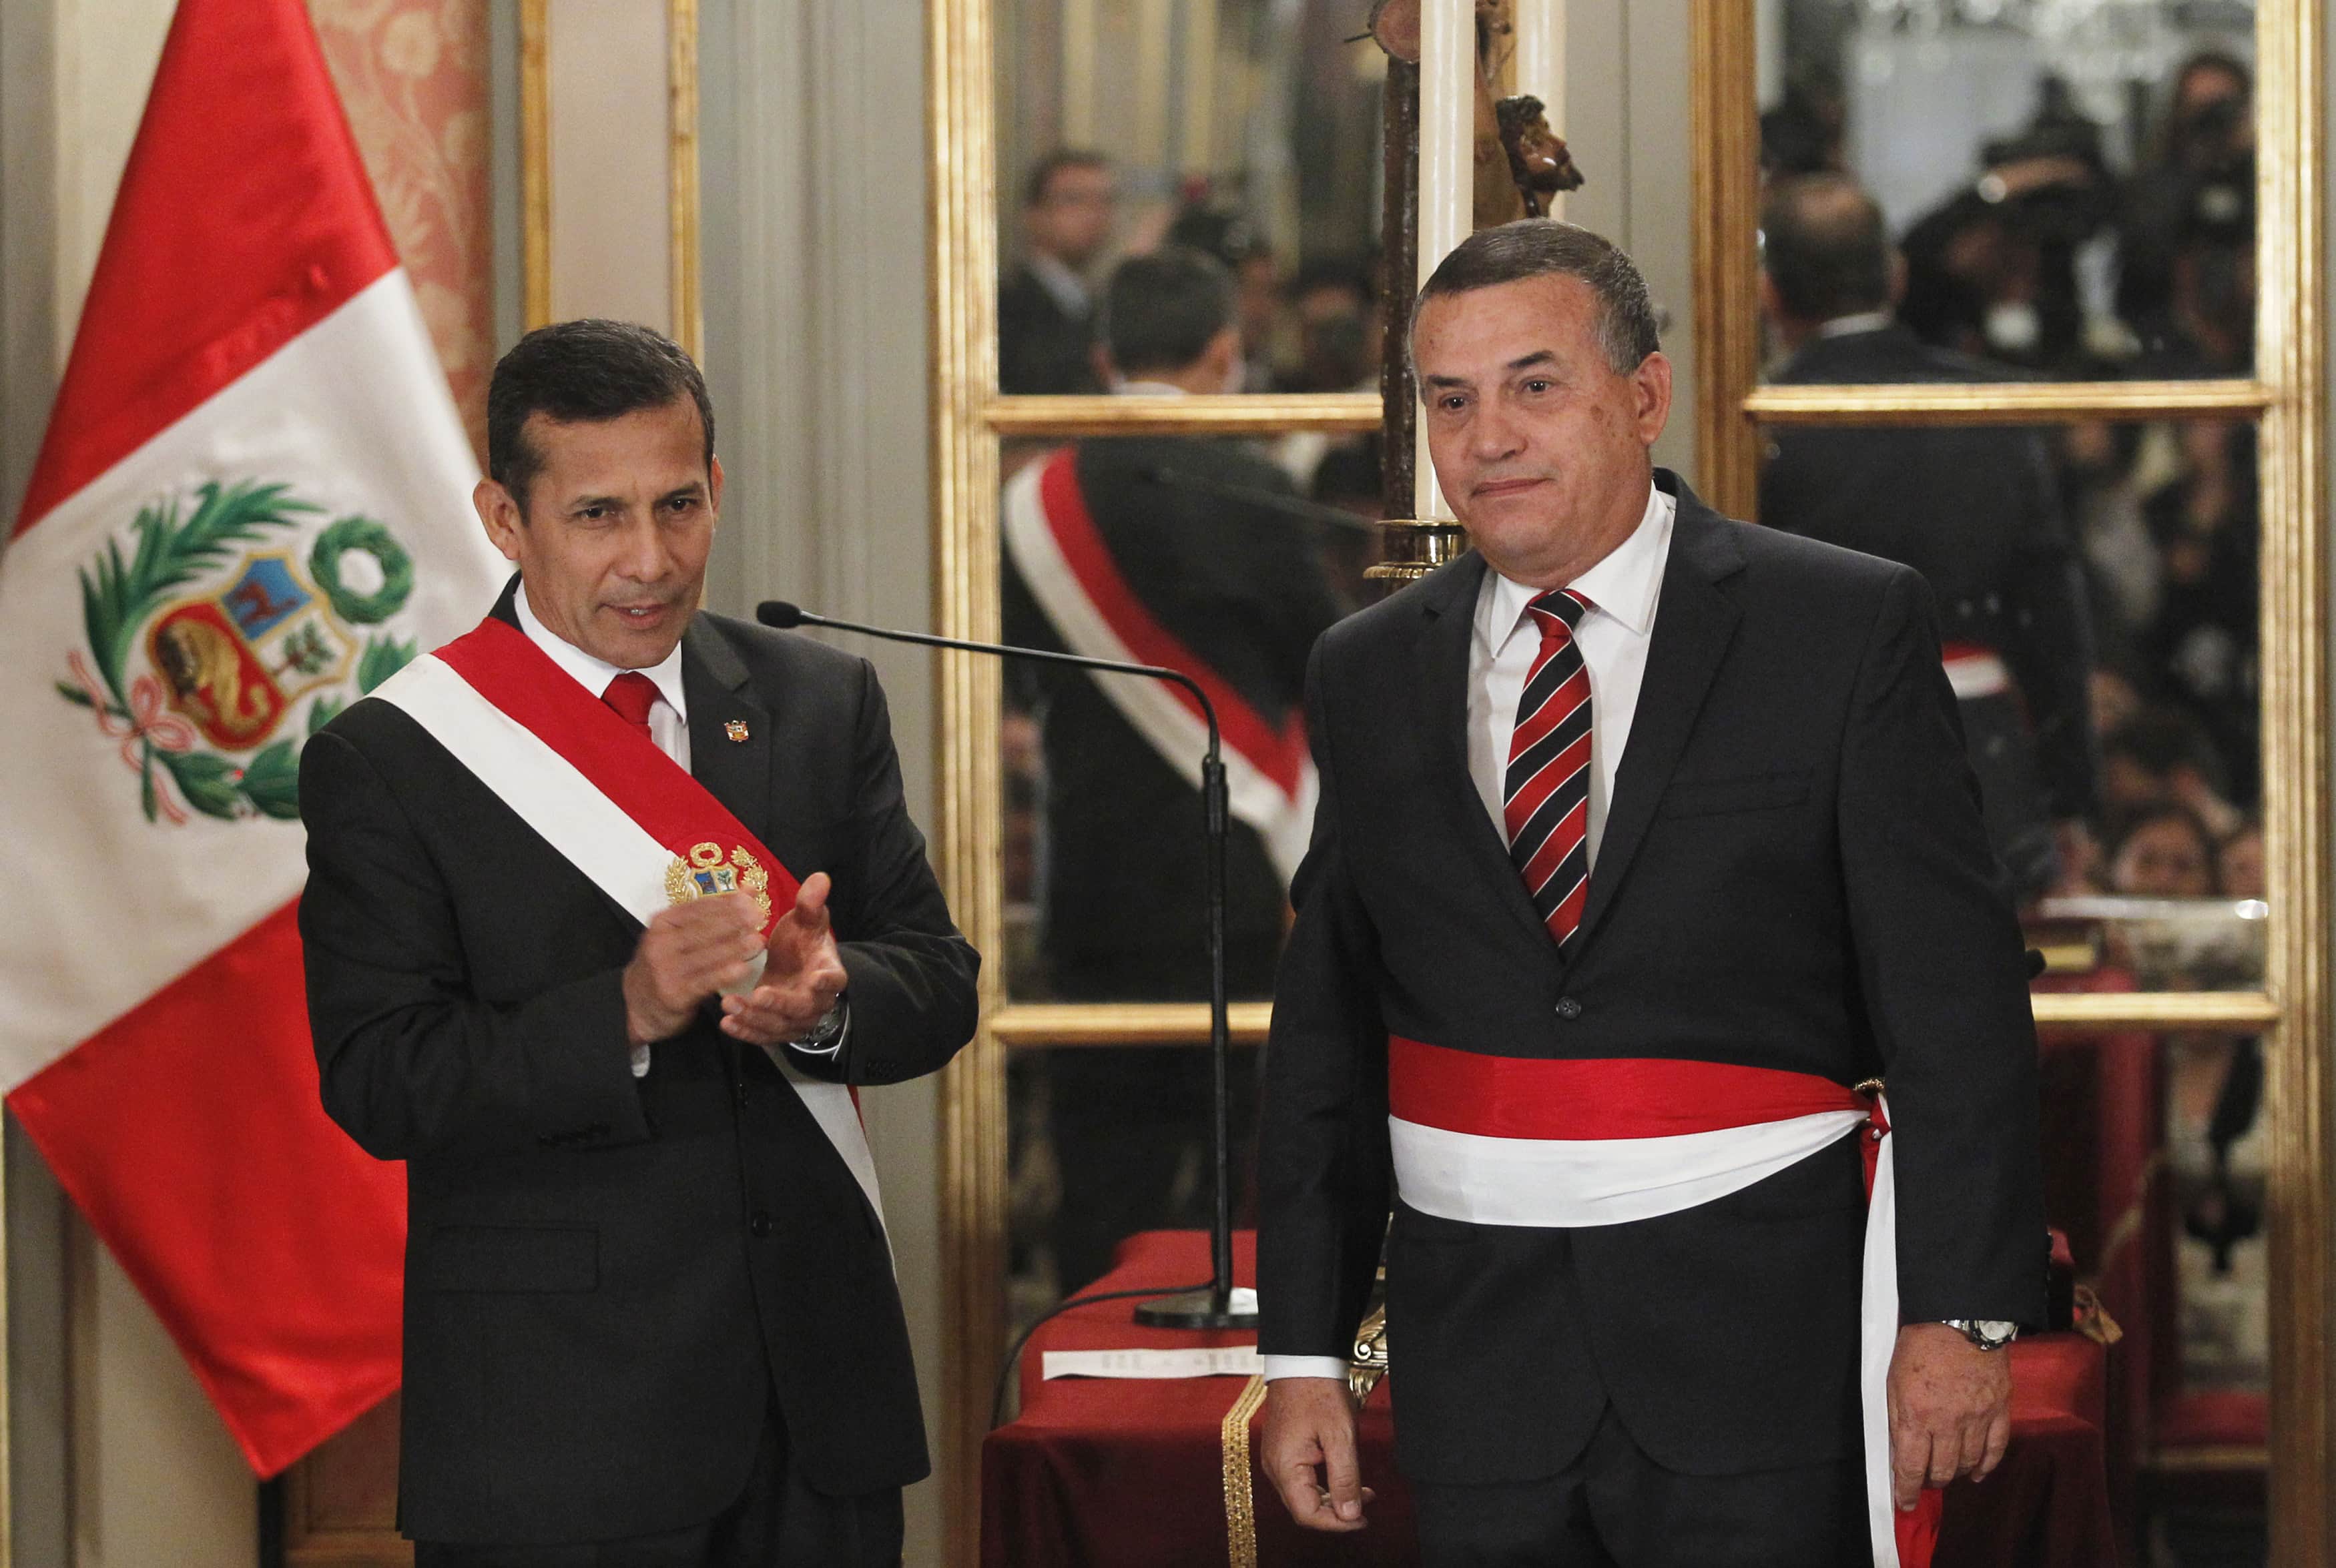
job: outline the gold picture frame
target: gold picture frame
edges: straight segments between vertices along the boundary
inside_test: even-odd
[[[666,26],[666,98],[668,327],[673,337],[692,357],[702,361],[704,349],[700,226],[698,0],[663,0]],[[524,325],[530,329],[553,320],[552,92],[550,63],[552,0],[520,0],[520,108],[521,248],[521,303]]]

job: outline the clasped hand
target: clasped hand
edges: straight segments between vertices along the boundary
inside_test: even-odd
[[[736,893],[696,900],[659,911],[650,919],[623,977],[628,1037],[634,1046],[668,1039],[685,1030],[703,1001],[754,981],[756,957],[763,955],[763,973],[750,992],[724,996],[722,1031],[735,1038],[763,1046],[802,1038],[827,1013],[847,983],[826,907],[832,879],[821,872],[803,881],[791,907],[764,941],[755,901]]]

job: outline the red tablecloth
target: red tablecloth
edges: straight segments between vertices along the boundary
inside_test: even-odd
[[[1021,1371],[1022,1415],[986,1438],[981,1472],[984,1568],[1192,1568],[1229,1561],[1220,1427],[1244,1388],[1235,1377],[1149,1380],[1041,1378],[1045,1350],[1251,1343],[1251,1336],[1143,1329],[1132,1323],[1133,1301],[1076,1309],[1043,1327],[1027,1349]],[[2014,1435],[2002,1469],[1980,1487],[1959,1484],[1949,1498],[1937,1568],[2113,1568],[2116,1558],[2102,1464],[2103,1350],[2079,1335],[2056,1334],[2024,1340],[2014,1347]],[[1416,1561],[1409,1491],[1394,1466],[1387,1385],[1383,1382],[1363,1410],[1360,1432],[1364,1480],[1377,1491],[1369,1529],[1356,1537],[1299,1532],[1261,1478],[1252,1476],[1260,1564],[1407,1564]],[[1097,1291],[1186,1284],[1207,1275],[1206,1237],[1199,1232],[1153,1232],[1129,1238]],[[1236,1236],[1236,1279],[1253,1281],[1254,1236]]]

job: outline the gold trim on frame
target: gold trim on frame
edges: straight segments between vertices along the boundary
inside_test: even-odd
[[[1007,1006],[990,1019],[989,1029],[1007,1050],[1167,1044],[1208,1045],[1211,1016],[1205,1003],[1058,1004],[1027,1003]],[[1270,1020],[1271,1003],[1245,1002],[1230,1007],[1230,1040],[1235,1045],[1260,1045],[1265,1041]]]
[[[698,0],[668,0],[669,218],[669,290],[675,341],[702,365],[704,358],[704,333],[701,295],[699,146]]]
[[[1006,436],[1178,435],[1202,436],[1277,435],[1297,431],[1329,433],[1374,432],[1380,427],[1383,402],[1377,393],[1321,393],[1318,394],[1235,394],[1200,396],[1000,396],[988,400],[984,407],[988,429]]]
[[[2204,380],[2190,382],[1858,385],[1766,385],[1741,394],[1738,406],[1745,420],[1763,424],[1885,425],[1971,425],[2212,418],[2251,419],[2269,409],[2275,394],[2262,382],[2238,380]]]
[[[1758,129],[1755,75],[1756,15],[1752,0],[1697,0],[1693,9],[1690,84],[1691,198],[1694,205],[1693,294],[1696,314],[1696,417],[1698,494],[1726,517],[1750,518],[1757,489],[1757,454],[1755,431],[1736,412],[1741,394],[1757,381],[1761,345],[1753,240],[1757,220]]]
[[[667,99],[669,268],[667,297],[672,335],[676,343],[702,363],[703,334],[699,157],[698,0],[666,0],[667,44]],[[552,286],[550,106],[549,98],[550,0],[520,0],[521,276],[523,326],[530,331],[552,320]]]
[[[522,218],[522,313],[524,328],[531,330],[550,320],[549,89],[548,85],[549,0],[521,0],[520,21],[521,119],[521,197]]]
[[[944,635],[992,640],[998,630],[998,443],[985,419],[996,392],[997,201],[993,131],[993,51],[989,0],[936,0],[929,5],[926,54],[931,266],[935,623]],[[969,1568],[979,1560],[979,1450],[1005,1342],[1006,1145],[1005,1054],[987,1024],[942,1074],[940,1203],[944,1318],[954,1332],[942,1361],[939,1459],[946,1562]],[[1000,779],[997,745],[1001,689],[997,662],[949,653],[938,656],[935,699],[939,762],[936,863],[949,901],[968,938],[986,954],[1002,952]],[[980,982],[985,1019],[1004,1002],[1002,974],[995,963],[984,964]]]
[[[1119,1047],[1163,1044],[1207,1045],[1210,1027],[1207,1006],[1197,1003],[1066,1004],[1025,1002],[1005,1005],[988,1016],[988,1033],[1006,1050]],[[2064,1033],[2136,1030],[2201,1029],[2214,1031],[2261,1030],[2277,1023],[2282,1014],[2275,1001],[2264,992],[2162,992],[2042,993],[2030,998],[2038,1028]],[[1230,1008],[1230,1038],[1235,1045],[1262,1045],[1268,1037],[1272,1010],[1270,1002],[1244,1002]]]

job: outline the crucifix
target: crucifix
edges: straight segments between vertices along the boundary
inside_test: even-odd
[[[1425,576],[1465,549],[1466,535],[1438,493],[1417,432],[1417,395],[1407,353],[1412,298],[1433,267],[1472,230],[1526,217],[1558,216],[1563,193],[1584,183],[1563,141],[1549,122],[1550,106],[1563,104],[1563,0],[1375,0],[1370,33],[1389,57],[1384,111],[1383,296],[1387,317],[1381,372],[1385,557],[1368,575],[1392,589]]]

